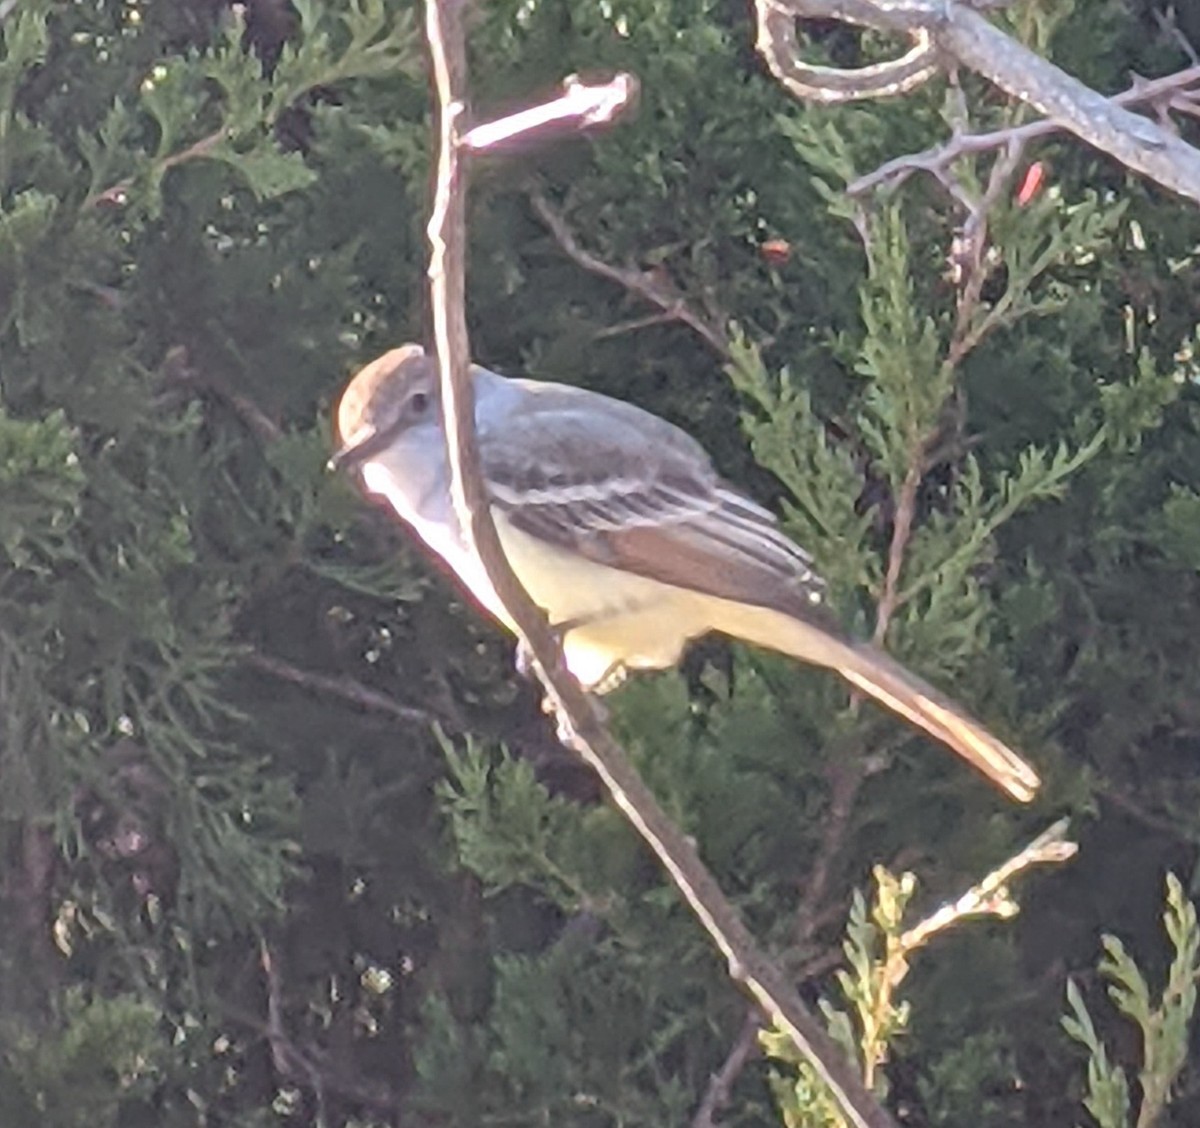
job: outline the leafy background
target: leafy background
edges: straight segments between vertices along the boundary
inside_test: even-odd
[[[21,1],[0,23],[0,1116],[2,1125],[688,1124],[744,1024],[747,1005],[651,860],[550,733],[534,692],[511,673],[509,646],[392,524],[324,470],[330,407],[348,374],[387,346],[424,335],[423,231],[429,168],[428,95],[415,8],[401,2]],[[1117,1123],[1085,1110],[1085,1057],[1060,1025],[1070,975],[1115,1068],[1144,1066],[1142,1037],[1107,1000],[1096,967],[1103,931],[1119,935],[1157,986],[1171,957],[1159,920],[1167,870],[1196,892],[1200,450],[1196,433],[1197,213],[1071,142],[1045,146],[1049,186],[1030,206],[998,208],[985,314],[1011,295],[1015,314],[956,366],[943,366],[955,309],[945,259],[958,213],[930,182],[873,203],[870,263],[845,207],[845,180],[945,136],[943,84],[894,103],[820,112],[791,102],[757,61],[746,7],[723,0],[630,0],[599,5],[496,0],[472,14],[474,97],[486,115],[525,104],[573,71],[634,70],[643,87],[637,115],[608,133],[483,160],[475,171],[469,308],[476,356],[498,370],[577,383],[642,403],[699,436],[726,474],[774,506],[822,564],[849,628],[872,631],[908,442],[943,429],[950,440],[923,480],[891,647],[1023,746],[1048,777],[1035,808],[1017,812],[931,745],[873,711],[853,711],[835,679],[717,642],[700,646],[681,672],[640,678],[611,701],[619,734],[757,931],[816,995],[841,1003],[835,975],[854,888],[870,896],[875,863],[919,874],[912,920],[961,891],[1062,813],[1073,816],[1080,858],[1028,880],[1018,920],[968,923],[917,956],[903,992],[911,1010],[880,1080],[907,1125]],[[1026,1],[1004,16],[1015,32],[1103,91],[1182,64],[1151,3]],[[565,255],[530,200],[545,198],[596,256],[668,281],[731,340],[726,356],[680,323],[643,324],[647,307]],[[752,1054],[721,1113],[724,1124],[806,1123],[794,1067]],[[1199,1106],[1184,1026],[1177,1100],[1159,1123],[1194,1123]],[[1011,110],[968,80],[965,92],[981,128],[1008,122]],[[873,44],[821,27],[818,48],[851,63]]]

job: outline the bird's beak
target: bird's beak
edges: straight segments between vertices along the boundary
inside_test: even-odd
[[[348,462],[354,451],[354,447],[349,445],[343,444],[330,456],[325,465],[326,472],[335,472],[343,468]]]
[[[368,459],[388,444],[388,435],[368,426],[358,431],[338,447],[327,461],[325,468],[329,471],[352,469]]]

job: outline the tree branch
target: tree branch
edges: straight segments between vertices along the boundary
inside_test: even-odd
[[[429,227],[431,254],[429,271],[436,355],[441,384],[454,505],[468,539],[543,681],[563,737],[598,774],[616,803],[658,857],[727,960],[731,974],[790,1037],[831,1090],[850,1123],[859,1128],[892,1128],[893,1120],[869,1092],[845,1055],[801,1000],[785,975],[759,948],[740,917],[704,867],[694,845],[673,826],[604,727],[590,698],[563,666],[561,650],[542,613],[523,590],[505,556],[494,525],[482,480],[474,428],[474,413],[464,301],[465,247],[465,175],[460,162],[459,125],[466,107],[466,57],[461,0],[427,0],[426,25],[439,108],[439,147],[434,202]]]
[[[385,1084],[359,1075],[353,1069],[334,1062],[319,1046],[301,1043],[290,1035],[286,1027],[284,1012],[283,988],[278,958],[264,938],[259,939],[259,962],[265,978],[267,1016],[265,1021],[228,1004],[222,1007],[231,1019],[255,1031],[265,1039],[270,1052],[272,1065],[281,1080],[297,1085],[312,1093],[317,1106],[317,1124],[328,1123],[328,1096],[343,1097],[373,1111],[392,1117],[395,1128],[408,1121],[400,1119],[405,1111],[401,1098]]]
[[[947,174],[938,177],[968,211],[951,253],[951,264],[957,292],[955,322],[942,366],[947,385],[953,389],[953,373],[988,334],[1004,323],[1008,310],[1002,298],[982,318],[977,317],[983,289],[990,272],[987,254],[990,216],[1016,170],[1023,150],[1022,141],[1009,137],[1003,153],[993,163],[984,195],[976,200]],[[900,579],[916,513],[917,498],[923,477],[932,465],[940,426],[912,440],[908,451],[906,471],[897,497],[883,585],[878,603],[874,643],[883,646],[892,617],[904,601],[900,593]],[[955,398],[953,390],[945,403]]]
[[[481,151],[492,148],[516,137],[526,140],[533,132],[547,134],[568,124],[572,129],[608,124],[629,105],[638,92],[638,81],[632,74],[619,73],[606,83],[589,84],[572,75],[563,82],[563,94],[558,98],[491,122],[476,126],[460,138],[463,148]]]
[[[228,137],[228,129],[221,128],[177,152],[168,154],[151,163],[157,170],[156,176],[160,179],[172,168],[192,160],[206,157],[215,148]],[[128,194],[137,182],[138,176],[131,176],[85,198],[79,210],[86,211],[101,205],[122,207],[128,200]]]
[[[186,346],[176,345],[168,349],[161,366],[165,381],[171,386],[189,388],[209,393],[229,406],[251,432],[266,445],[279,440],[283,435],[283,428],[272,419],[249,397],[229,387],[227,383],[197,370],[191,363]]]
[[[968,5],[957,0],[756,0],[759,49],[782,82],[801,98],[833,101],[900,93],[919,84],[935,73],[931,63],[935,52],[946,67],[961,66],[974,71],[1016,99],[1044,114],[1050,130],[1065,130],[1121,162],[1125,166],[1190,199],[1200,202],[1200,151],[1185,142],[1173,130],[1126,110],[1119,99],[1104,97],[1009,36]],[[902,60],[888,64],[893,82],[881,84],[873,67],[862,72],[808,67],[797,59],[794,22],[798,18],[831,18],[917,38],[917,45],[906,59],[913,65],[911,75],[901,69]],[[920,34],[928,35],[929,49],[922,54]]]
[[[728,1105],[733,1087],[747,1063],[758,1055],[758,1035],[761,1028],[761,1019],[754,1010],[747,1014],[737,1037],[719,1070],[711,1077],[700,1104],[691,1121],[691,1128],[718,1128],[717,1115]]]
[[[535,190],[529,195],[532,208],[549,230],[562,250],[585,270],[614,283],[659,309],[663,315],[660,320],[680,322],[695,331],[724,362],[730,357],[728,337],[723,326],[707,321],[691,308],[683,295],[663,282],[653,273],[629,267],[617,267],[603,261],[581,247],[562,214],[555,209],[541,192]]]
[[[440,723],[454,723],[452,718],[438,716],[430,710],[406,705],[385,694],[371,688],[348,676],[332,676],[304,670],[280,659],[257,652],[251,652],[244,657],[244,663],[255,669],[305,689],[335,697],[368,711],[383,714],[406,723],[429,726]]]
[[[850,69],[804,63],[799,57],[800,49],[796,29],[797,16],[792,8],[775,0],[755,0],[758,28],[757,46],[775,77],[799,99],[831,104],[863,99],[897,96],[922,85],[937,72],[937,52],[928,33],[922,29],[912,32],[913,45],[903,57],[870,66]],[[840,18],[847,22],[865,26],[875,26],[862,15],[849,15],[839,11],[836,16],[831,12],[818,18]],[[828,5],[809,4],[813,11]]]
[[[844,844],[849,830],[856,800],[863,784],[872,773],[872,764],[859,748],[853,749],[834,747],[828,757],[827,777],[830,787],[829,808],[824,820],[820,843],[806,881],[804,894],[796,911],[793,929],[793,945],[801,950],[811,942],[822,922],[822,901],[829,887],[834,863]]]
[[[920,442],[910,454],[907,468],[896,502],[883,586],[878,603],[875,629],[873,638],[876,645],[883,645],[891,619],[899,604],[899,582],[915,516],[917,495],[925,470],[925,442]]]
[[[896,188],[916,172],[925,171],[941,180],[955,162],[965,156],[1005,148],[1015,143],[1020,145],[1064,131],[1066,127],[1055,120],[1041,120],[1020,125],[978,134],[957,134],[949,141],[919,153],[905,155],[889,161],[854,181],[846,189],[848,195],[858,197],[880,187]],[[1191,87],[1200,82],[1200,65],[1154,80],[1137,79],[1129,89],[1113,96],[1110,100],[1114,105],[1131,107],[1164,104],[1181,109]]]
[[[1078,845],[1066,838],[1070,820],[1064,818],[1055,823],[1018,853],[991,872],[956,900],[943,906],[903,934],[899,939],[895,957],[898,968],[912,952],[928,943],[931,938],[965,917],[987,915],[1009,918],[1019,910],[1009,891],[1009,882],[1025,870],[1037,865],[1058,865],[1072,858],[1078,851]]]

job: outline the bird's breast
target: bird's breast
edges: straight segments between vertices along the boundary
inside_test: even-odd
[[[696,594],[596,562],[514,528],[500,511],[492,511],[507,560],[533,601],[545,611],[552,625],[564,628],[568,665],[585,686],[601,680],[614,664],[639,668],[658,668],[675,663],[685,641],[709,629],[703,602]],[[384,498],[395,512],[454,572],[477,601],[510,630],[514,627],[476,554],[467,547],[447,490],[419,491],[380,461],[365,463],[362,478],[369,491]]]

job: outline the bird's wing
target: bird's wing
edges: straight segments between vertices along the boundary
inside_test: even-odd
[[[578,389],[528,382],[536,394],[523,410],[479,431],[482,468],[494,506],[520,531],[604,564],[677,586],[732,600],[766,606],[807,618],[825,619],[824,588],[808,554],[784,535],[771,513],[722,482],[702,448],[676,426],[629,404]]]
[[[628,405],[586,392],[530,384],[540,390],[531,405],[479,430],[480,452],[493,504],[519,530],[595,561],[677,586],[763,609],[747,616],[740,608],[729,633],[839,671],[850,682],[945,743],[1023,802],[1033,797],[1039,783],[1036,771],[953,702],[871,645],[846,642],[824,603],[824,589],[808,555],[782,534],[771,514],[721,481],[701,447],[671,424]]]

